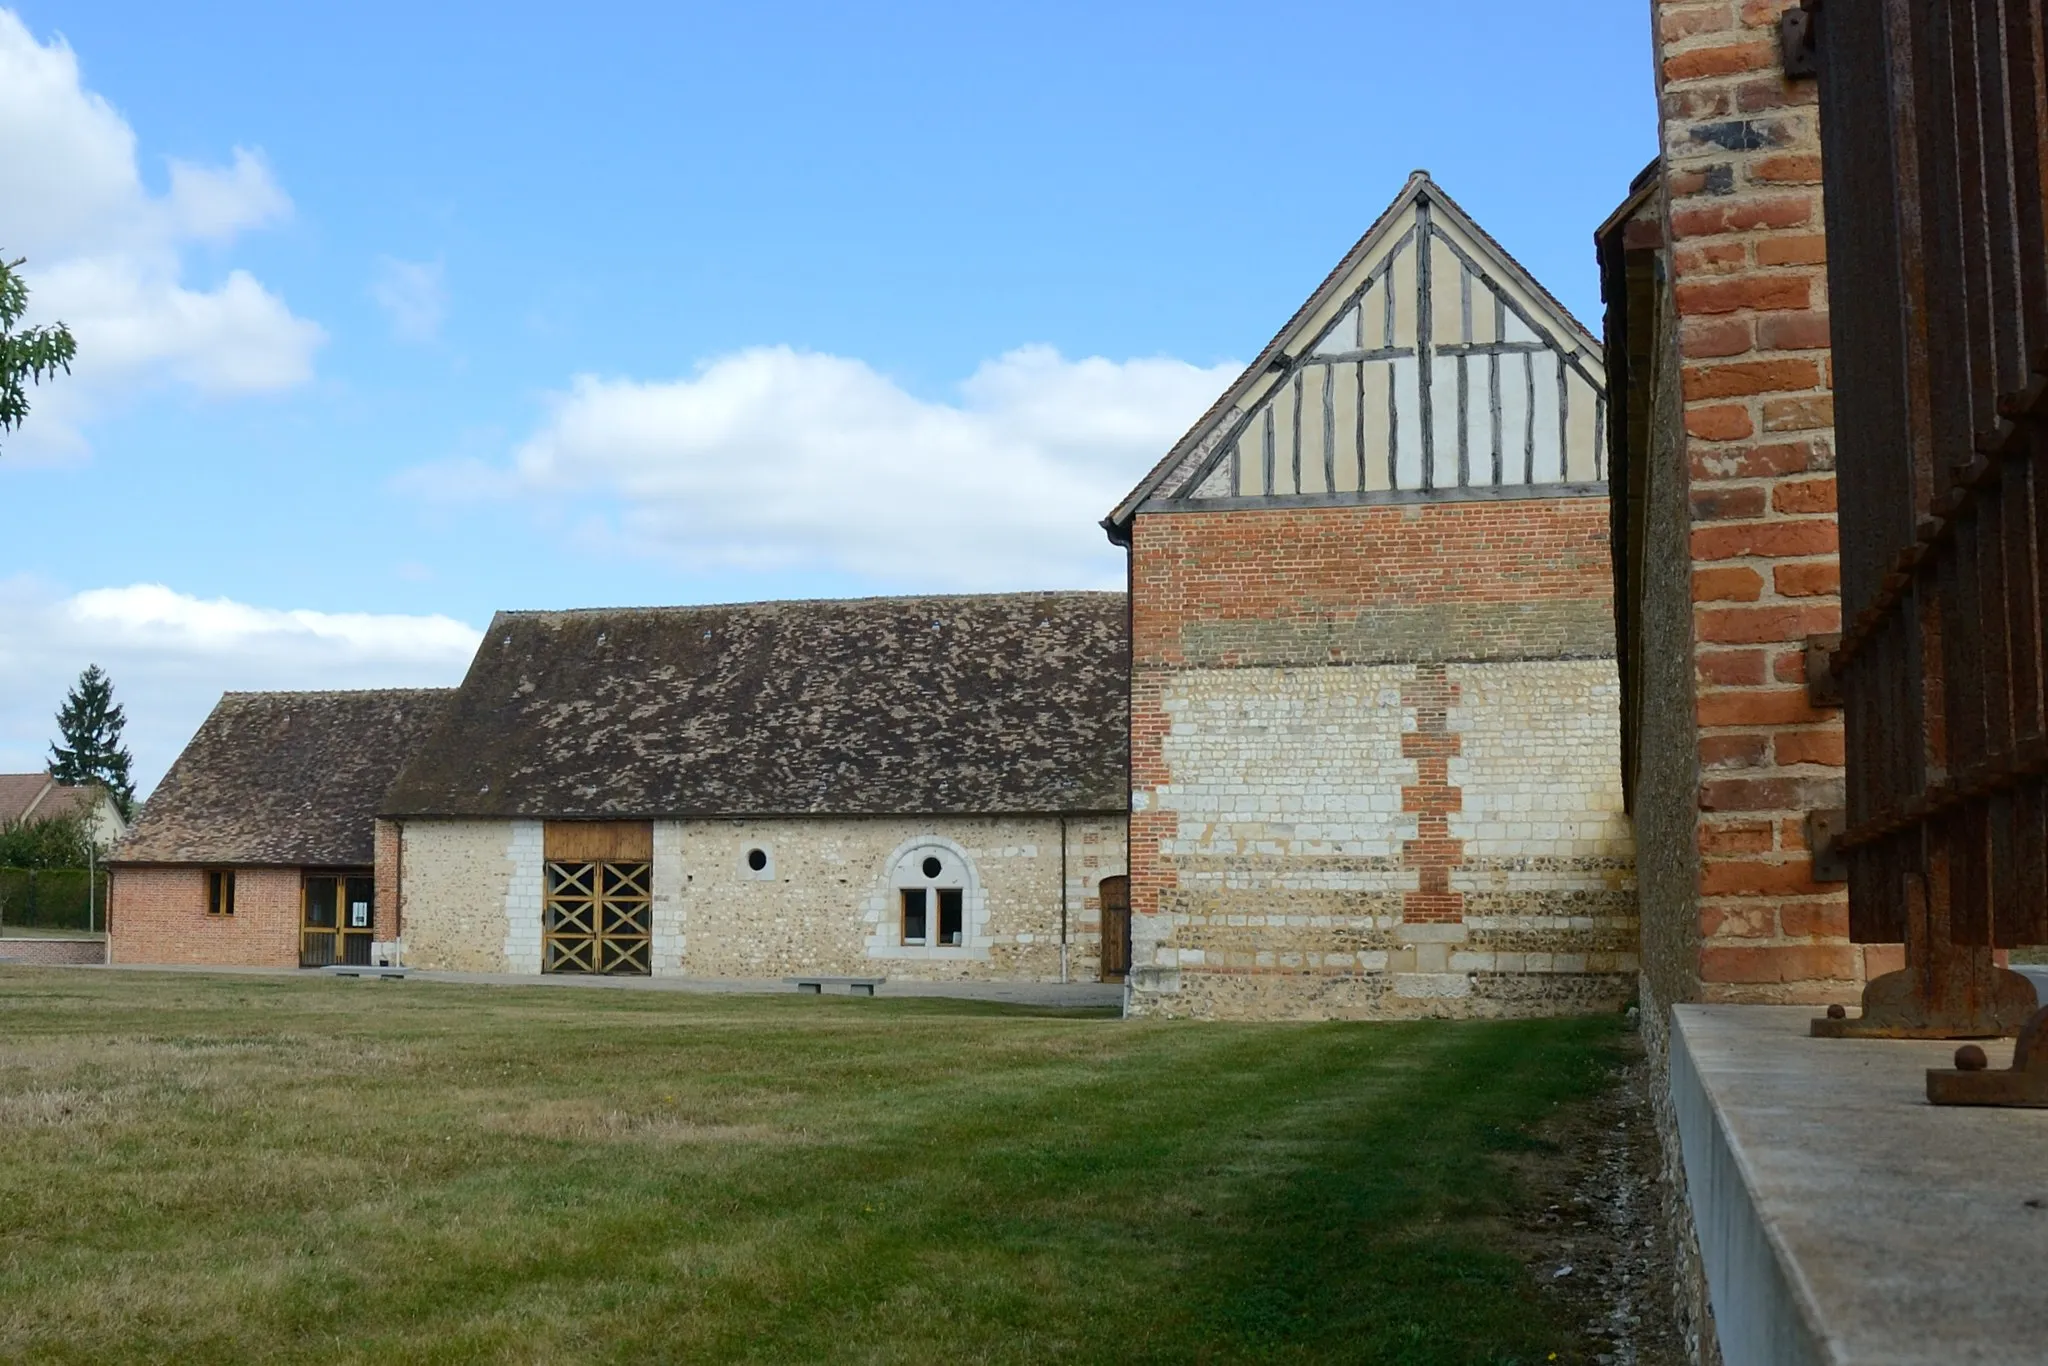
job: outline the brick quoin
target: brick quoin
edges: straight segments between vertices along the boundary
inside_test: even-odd
[[[1462,791],[1449,783],[1449,759],[1461,754],[1461,738],[1448,729],[1449,709],[1459,702],[1458,688],[1447,680],[1445,666],[1439,663],[1419,666],[1416,679],[1402,687],[1403,705],[1416,713],[1416,729],[1401,736],[1403,757],[1417,760],[1418,782],[1402,789],[1403,810],[1418,814],[1418,838],[1404,842],[1403,865],[1418,870],[1418,890],[1404,894],[1402,919],[1408,923],[1458,923],[1463,917],[1464,897],[1450,888],[1451,871],[1463,860],[1463,842],[1449,837],[1448,817],[1462,809]]]
[[[1814,882],[1803,833],[1807,811],[1841,803],[1842,735],[1839,710],[1813,708],[1803,687],[1805,637],[1840,629],[1825,244],[1815,83],[1787,81],[1778,70],[1777,23],[1794,0],[1655,0],[1672,287],[1683,358],[1683,415],[1694,524],[1690,536],[1701,780],[1697,829],[1704,989],[1709,1000],[1847,1000],[1864,977],[1864,954],[1848,942],[1841,886]]]

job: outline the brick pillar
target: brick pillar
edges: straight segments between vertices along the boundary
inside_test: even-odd
[[[401,851],[402,827],[396,822],[380,819],[374,823],[373,849],[375,886],[374,907],[375,939],[382,941],[396,939],[401,935]]]
[[[1161,856],[1163,843],[1176,835],[1177,818],[1159,809],[1157,790],[1169,781],[1162,745],[1171,725],[1164,710],[1162,673],[1156,668],[1134,667],[1130,705],[1131,783],[1133,796],[1128,835],[1128,860],[1130,908],[1133,915],[1151,915],[1159,912],[1162,893],[1177,880],[1169,862]]]
[[[1808,705],[1803,649],[1807,637],[1840,629],[1832,407],[1816,91],[1811,81],[1787,81],[1779,71],[1778,17],[1794,0],[1657,1],[1659,80],[1673,300],[1678,317],[1692,527],[1690,541],[1698,722],[1701,976],[1707,999],[1808,1001],[1851,998],[1863,976],[1862,953],[1849,943],[1842,885],[1815,883],[1804,833],[1808,811],[1842,805],[1843,736],[1840,711]]]
[[[1451,889],[1450,874],[1463,860],[1464,842],[1449,836],[1449,816],[1462,810],[1462,790],[1449,782],[1449,759],[1461,753],[1461,737],[1448,729],[1449,709],[1458,701],[1456,687],[1448,681],[1446,667],[1437,663],[1418,666],[1413,679],[1402,686],[1402,706],[1415,712],[1416,728],[1401,735],[1402,756],[1417,761],[1417,782],[1402,789],[1403,810],[1418,816],[1417,838],[1403,843],[1403,866],[1418,871],[1418,890],[1403,893],[1402,918],[1405,923],[1461,923],[1465,896]]]

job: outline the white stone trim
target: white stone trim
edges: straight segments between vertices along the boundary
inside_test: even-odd
[[[863,904],[863,917],[870,928],[865,950],[870,958],[908,960],[988,960],[991,939],[987,901],[976,862],[962,845],[937,833],[925,833],[904,841],[883,861],[878,881]],[[937,854],[952,869],[957,867],[962,893],[962,944],[958,946],[906,945],[899,942],[894,894],[905,886],[929,885],[921,874],[911,877],[907,871],[927,854]]]
[[[652,825],[652,864],[650,874],[652,976],[686,976],[686,883],[683,827],[680,822],[660,821]]]
[[[506,923],[505,956],[507,972],[536,975],[542,971],[542,911],[544,880],[544,827],[541,821],[522,820],[510,822],[505,858],[512,866],[505,902]]]
[[[775,850],[767,840],[746,841],[735,863],[736,873],[742,880],[772,882],[777,879]],[[767,860],[759,871],[749,865],[750,854],[758,849]]]

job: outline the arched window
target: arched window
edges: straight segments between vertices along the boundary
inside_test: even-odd
[[[913,859],[915,877],[898,888],[900,942],[906,946],[959,947],[965,942],[964,879],[962,871],[938,851],[929,851]]]
[[[869,951],[887,956],[949,956],[985,951],[983,897],[975,868],[964,850],[939,836],[926,836],[908,842],[892,854],[880,901],[870,918],[875,931]]]

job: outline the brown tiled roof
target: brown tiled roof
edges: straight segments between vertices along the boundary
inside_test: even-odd
[[[55,784],[34,808],[33,817],[38,820],[90,815],[97,807],[101,799],[101,791],[98,787]]]
[[[0,774],[0,827],[27,817],[37,821],[90,814],[100,800],[100,788],[88,785],[75,786],[56,783],[48,772],[27,774]]]
[[[47,773],[27,774],[0,774],[0,827],[21,819],[52,779]]]
[[[501,614],[494,620],[445,722],[393,786],[384,811],[390,815],[588,818],[1098,812],[1125,810],[1128,645],[1125,597],[1115,593],[1039,593]]]
[[[446,712],[451,689],[335,692],[226,693],[148,801],[110,861],[117,863],[205,863],[301,866],[349,866],[371,864],[373,824],[378,804],[401,766]]]

